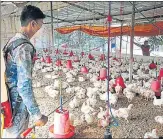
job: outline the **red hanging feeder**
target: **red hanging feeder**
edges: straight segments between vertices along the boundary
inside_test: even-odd
[[[88,68],[87,70],[86,66],[83,66],[81,69],[81,73],[86,74],[88,73]]]
[[[90,54],[89,53],[88,57],[90,60],[94,60],[94,57]]]
[[[111,22],[112,20],[112,16],[108,15],[107,20],[107,21]]]
[[[66,64],[67,69],[73,69],[72,62],[71,60],[67,60],[67,66]]]
[[[56,62],[56,66],[62,66],[61,60],[59,58]]]
[[[52,63],[52,60],[50,56],[46,56],[46,63]]]
[[[46,62],[44,58],[45,57],[41,57],[41,62],[45,62],[44,63]]]
[[[81,56],[83,57],[84,56],[84,52],[81,52]]]
[[[33,61],[35,61],[39,59],[37,56],[37,54],[35,54],[33,58]]]
[[[162,80],[160,79],[163,78],[163,68],[161,68],[159,72],[158,80]]]
[[[116,77],[115,86],[120,85],[123,89],[126,88],[126,84],[125,86],[124,81],[122,77],[123,76],[119,76],[117,79]]]
[[[73,126],[70,124],[69,113],[67,110],[59,111],[61,110],[56,110],[54,116],[54,125],[50,126],[49,128],[50,134],[51,132],[54,136],[54,138],[72,138],[70,137],[74,136],[75,130],[74,126]]]
[[[63,48],[68,48],[68,45],[65,43],[60,46]]]
[[[65,55],[69,54],[68,53],[66,50],[66,48],[63,53]]]
[[[75,63],[76,62],[80,62],[79,57],[77,55],[73,57]]]
[[[156,69],[157,67],[155,63],[154,62],[153,60],[152,62],[149,66],[149,69]]]
[[[105,54],[101,54],[100,57],[101,62],[102,61],[107,60],[105,58]]]
[[[120,61],[115,57],[112,59],[118,62]]]
[[[45,53],[49,51],[47,50],[49,49],[45,48],[43,50]]]
[[[161,96],[161,82],[158,80],[154,80],[151,84],[151,89],[155,92],[155,96]]]
[[[107,79],[107,69],[105,68],[101,68],[100,70],[100,74],[98,78],[98,80],[103,80]]]
[[[72,49],[69,55],[70,57],[73,56],[74,56]]]
[[[59,51],[57,47],[56,54],[59,54]]]

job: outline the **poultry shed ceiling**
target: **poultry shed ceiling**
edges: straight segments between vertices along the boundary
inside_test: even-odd
[[[53,20],[54,26],[55,28],[59,27],[77,25],[88,24],[99,25],[103,25],[105,24],[108,13],[109,2],[107,1],[99,1],[95,2],[91,1],[89,2],[81,1],[83,2],[77,1],[61,1],[59,2],[53,1]],[[152,2],[153,1],[144,2],[136,1],[135,4],[135,22],[138,23],[147,23],[150,21],[159,21],[163,20],[163,3],[162,1]],[[41,9],[47,17],[44,21],[45,24],[51,24],[51,9],[50,2],[18,2],[14,1],[16,2],[1,2],[1,15],[2,19],[8,17],[12,16],[16,16],[19,17],[23,6],[31,4],[41,8]],[[128,1],[121,2],[113,1],[111,3],[111,14],[113,19],[112,23],[114,23],[111,25],[120,25],[121,21],[123,21],[125,25],[126,24],[131,24],[132,8],[132,2]]]

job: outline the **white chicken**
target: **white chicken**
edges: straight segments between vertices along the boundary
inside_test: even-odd
[[[95,87],[100,88],[101,86],[101,81],[95,81],[94,84]]]
[[[53,98],[57,97],[59,93],[59,91],[54,89],[51,89],[48,91],[48,95]]]
[[[143,95],[146,99],[148,102],[149,99],[153,99],[155,95],[155,93],[151,90],[148,90],[144,91]]]
[[[94,110],[90,105],[88,100],[82,104],[81,111],[86,114],[93,112]]]
[[[109,96],[109,100],[110,104],[114,106],[115,107],[118,100],[118,98],[117,94],[114,94],[110,93]]]
[[[48,71],[47,68],[45,68],[41,69],[42,72],[45,73]]]
[[[110,121],[109,122],[109,117],[107,116],[103,116],[103,119],[100,119],[98,122],[98,126],[103,127],[107,127],[108,126]]]
[[[93,109],[97,104],[97,100],[95,95],[91,96],[93,97],[88,98],[88,100],[91,107],[92,105]]]
[[[155,95],[154,97],[153,104],[156,106],[160,106],[160,109],[163,104],[163,99],[161,98],[162,99],[157,99]]]
[[[73,78],[73,75],[69,72],[66,73],[66,78]]]
[[[87,113],[86,115],[85,113],[85,120],[87,123],[89,125],[93,123],[94,119],[93,115],[91,115]]]
[[[76,87],[75,90],[77,92],[76,95],[78,98],[83,99],[86,97],[86,89],[80,87]]]
[[[79,107],[80,103],[80,101],[81,100],[77,99],[76,95],[71,102],[70,100],[69,106],[71,106],[69,107],[73,109]]]
[[[32,86],[35,88],[41,87],[41,82],[36,82],[38,81],[34,82],[33,82]]]
[[[78,78],[79,82],[81,82],[85,81],[85,78],[84,77],[80,77]]]
[[[106,113],[101,106],[100,108],[99,106],[100,110],[100,111],[97,116],[99,119],[103,119]]]
[[[133,92],[132,92],[127,88],[125,88],[123,92],[123,93],[127,98],[129,103],[130,102],[133,100],[133,99],[135,95]]]
[[[122,88],[119,84],[115,87],[115,91],[117,95],[121,95],[122,93]]]
[[[53,67],[48,67],[46,68],[48,72],[52,72],[53,71]]]
[[[59,75],[56,75],[54,74],[50,77],[53,79],[55,79],[59,77]]]
[[[156,122],[161,124],[162,126],[163,124],[163,116],[156,116],[155,119]]]
[[[73,87],[68,86],[70,87],[66,88],[66,93],[70,94],[75,92],[75,88]]]
[[[76,118],[74,118],[73,125],[75,126],[82,125],[85,120],[85,115],[84,114]]]
[[[133,106],[133,104],[131,104],[126,108],[118,108],[120,109],[116,110],[116,113],[117,117],[122,118],[124,118],[126,121],[127,119],[127,121],[129,124],[128,117],[130,113],[130,111]]]
[[[99,93],[100,99],[101,100],[107,101],[108,99],[108,92],[104,92],[106,93],[101,94],[103,93]],[[110,92],[109,91],[109,93],[110,93]]]
[[[45,76],[44,77],[48,79],[51,79],[52,77],[52,75],[50,74],[45,74]]]
[[[90,99],[94,94],[96,96],[98,89],[99,88],[93,87],[95,88],[88,87],[87,90],[87,95]]]
[[[67,78],[67,81],[68,83],[76,81],[75,80],[75,78]]]
[[[149,132],[145,133],[144,138],[145,139],[155,138],[159,138],[157,135],[157,129],[153,129],[152,132]]]

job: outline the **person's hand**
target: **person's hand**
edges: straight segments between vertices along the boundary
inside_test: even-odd
[[[48,117],[44,115],[43,114],[40,120],[39,118],[39,120],[35,122],[35,126],[43,126],[47,123],[48,119]]]

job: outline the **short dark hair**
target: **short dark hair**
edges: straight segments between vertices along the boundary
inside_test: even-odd
[[[21,26],[27,26],[28,24],[31,20],[44,19],[45,17],[45,16],[41,10],[37,7],[30,5],[28,5],[24,7],[21,13],[20,19],[21,23]]]

